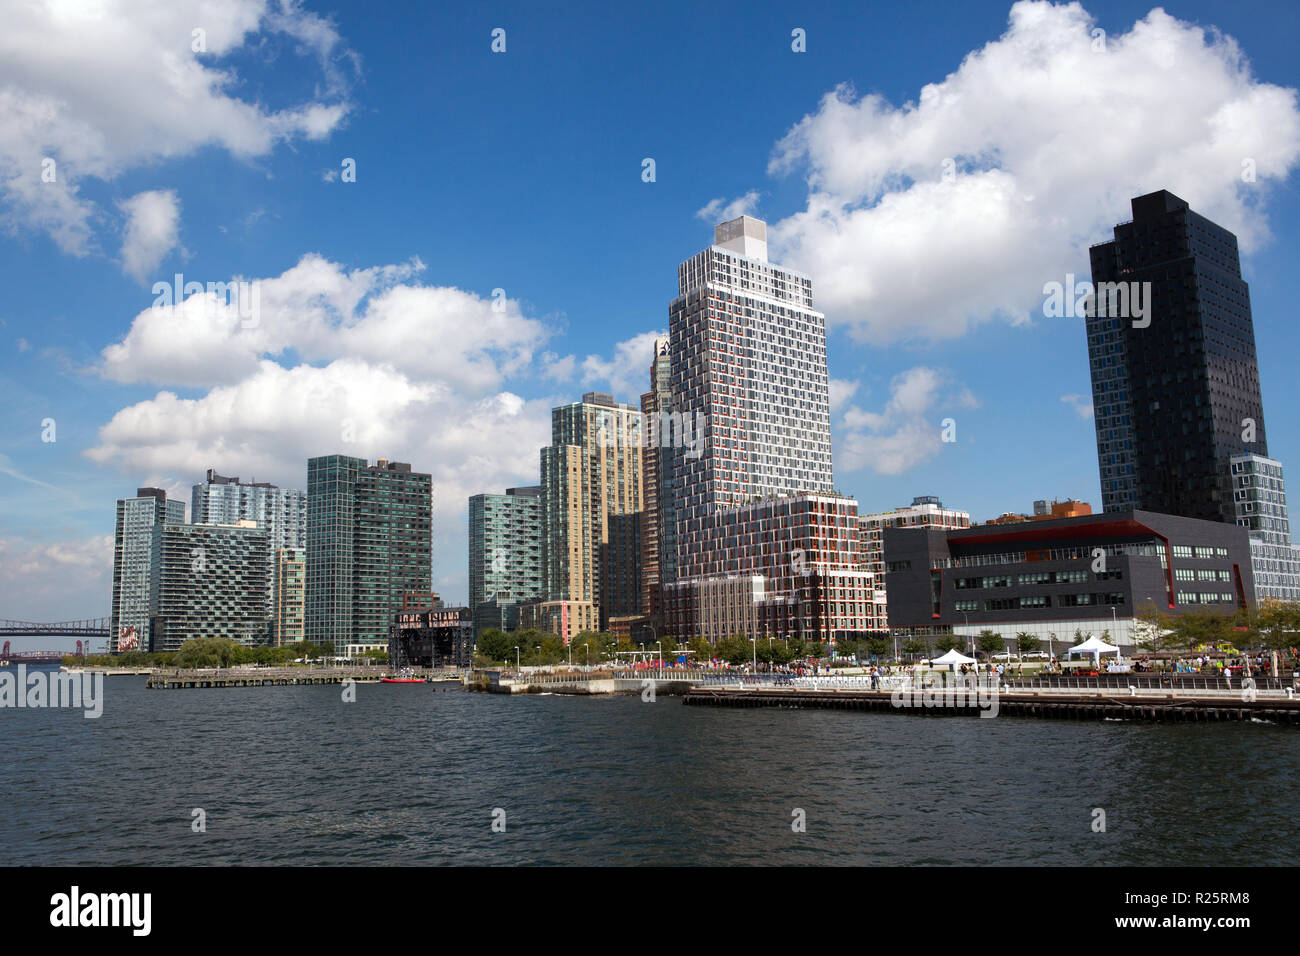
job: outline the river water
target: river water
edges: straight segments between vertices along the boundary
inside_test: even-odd
[[[1300,740],[1294,730],[1265,724],[1173,725],[931,717],[853,712],[685,707],[678,698],[497,696],[427,685],[358,685],[355,703],[344,703],[339,686],[146,691],[143,677],[106,678],[103,717],[85,720],[80,710],[0,709],[0,864],[538,864],[699,865],[726,864],[904,864],[1241,865],[1290,863],[1289,834],[1300,805]],[[196,809],[202,810],[205,832],[195,832]]]

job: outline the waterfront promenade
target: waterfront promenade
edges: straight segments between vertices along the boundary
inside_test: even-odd
[[[329,667],[244,667],[182,670],[170,669],[157,669],[148,675],[145,686],[150,689],[197,689],[284,686],[355,683],[380,683],[385,678],[400,677],[405,680],[430,681],[463,681],[465,672],[458,669],[409,669],[399,674],[387,665],[356,665]]]
[[[1257,678],[1245,689],[1240,680],[1206,675],[1118,674],[1094,676],[1042,675],[1017,681],[971,675],[958,682],[942,683],[948,672],[930,671],[913,677],[896,674],[874,682],[869,675],[832,673],[814,676],[739,673],[707,669],[573,670],[539,668],[516,671],[475,671],[466,683],[470,688],[497,693],[610,694],[680,696],[686,705],[701,706],[833,709],[953,716],[1000,715],[1054,719],[1186,722],[1257,721],[1300,726],[1300,698],[1291,679]]]

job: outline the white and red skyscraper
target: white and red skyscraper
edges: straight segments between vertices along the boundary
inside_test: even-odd
[[[696,458],[679,456],[679,517],[690,523],[720,507],[729,507],[770,495],[833,490],[825,318],[812,307],[812,283],[808,276],[767,262],[766,224],[744,216],[716,227],[714,244],[679,265],[679,295],[670,305],[671,387],[678,413],[704,417],[704,452]]]
[[[714,244],[679,265],[679,293],[670,306],[670,386],[674,413],[694,426],[697,445],[673,449],[671,474],[676,528],[676,581],[664,585],[667,627],[677,639],[738,633],[825,640],[866,630],[873,577],[858,564],[857,501],[835,493],[832,467],[825,317],[813,308],[811,278],[767,261],[766,224],[746,215],[716,227]]]

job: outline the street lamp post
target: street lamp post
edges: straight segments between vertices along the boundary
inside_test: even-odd
[[[662,647],[662,641],[656,641],[657,646],[658,662],[658,667],[661,668],[663,667]]]
[[[755,675],[757,675],[756,656],[756,638],[751,638],[751,642],[753,646],[753,671]]]

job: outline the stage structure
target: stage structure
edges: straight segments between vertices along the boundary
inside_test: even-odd
[[[406,608],[395,613],[390,631],[389,650],[390,662],[397,667],[467,667],[471,665],[475,646],[472,613],[468,607],[436,607],[432,608]]]

